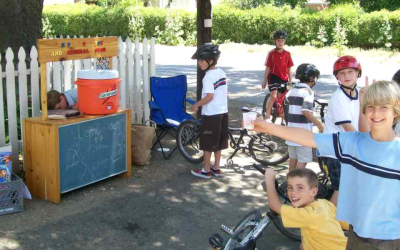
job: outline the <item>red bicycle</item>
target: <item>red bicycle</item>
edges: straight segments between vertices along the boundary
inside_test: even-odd
[[[288,107],[289,107],[288,103],[286,99],[286,95],[290,89],[290,86],[288,86],[288,83],[275,83],[267,86],[275,86],[279,88],[278,91],[278,96],[273,105],[271,111],[271,115],[272,117],[271,122],[274,124],[277,118],[282,118],[281,123],[282,124],[287,124],[287,119]],[[266,109],[268,102],[270,98],[270,93],[268,93],[264,98],[262,114],[265,119],[266,117]],[[285,91],[281,93],[280,89],[285,89]]]

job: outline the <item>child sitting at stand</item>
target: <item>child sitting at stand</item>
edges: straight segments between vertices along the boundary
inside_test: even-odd
[[[69,109],[73,109],[78,110],[77,101],[77,89],[71,89],[69,90],[68,90],[63,93],[61,93],[56,90],[52,90],[47,93],[48,110]]]
[[[335,219],[336,212],[336,208],[330,201],[323,199],[316,200],[315,197],[318,191],[318,177],[312,170],[303,168],[298,168],[289,172],[287,176],[287,193],[292,205],[283,205],[278,196],[275,186],[275,180],[276,172],[271,169],[266,169],[265,177],[267,188],[268,198],[271,210],[281,214],[282,220],[285,227],[301,228],[302,241],[301,248],[307,250],[315,249],[316,250],[326,249],[335,250],[345,250],[347,241],[342,228],[348,229],[348,223],[340,222]]]

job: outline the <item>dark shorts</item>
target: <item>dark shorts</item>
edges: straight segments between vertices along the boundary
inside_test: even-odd
[[[375,239],[365,238],[359,236],[353,231],[353,227],[350,225],[349,231],[348,234],[348,241],[347,245],[346,250],[396,250],[400,249],[400,239],[392,240],[379,240]]]
[[[322,159],[325,163],[327,165],[332,188],[337,191],[339,190],[340,179],[341,171],[341,164],[339,160],[331,158],[323,157],[322,158]]]
[[[269,74],[268,85],[269,91],[271,92],[277,90],[281,93],[284,93],[287,89],[287,87],[270,86],[271,84],[282,83],[287,83],[287,80],[283,80],[277,76],[273,74]]]
[[[226,112],[225,114],[221,114],[210,116],[203,116],[203,121],[200,130],[200,149],[204,151],[214,152],[228,148],[228,115]]]

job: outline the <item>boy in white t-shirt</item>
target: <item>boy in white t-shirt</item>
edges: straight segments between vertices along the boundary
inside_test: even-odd
[[[227,85],[226,76],[223,70],[216,67],[220,52],[217,45],[205,44],[200,46],[192,57],[192,59],[196,59],[201,70],[205,71],[206,73],[202,81],[203,85],[202,92],[202,99],[193,105],[192,109],[195,113],[201,105],[202,109],[202,114],[203,122],[200,131],[200,148],[204,153],[204,168],[190,171],[192,174],[201,178],[210,179],[212,174],[217,177],[221,175],[220,162],[222,150],[228,148],[228,141],[227,137],[228,127],[228,114]],[[210,162],[212,153],[214,153],[215,161],[212,167]]]
[[[338,58],[334,64],[333,72],[340,86],[332,95],[329,102],[327,114],[325,120],[324,134],[328,134],[349,131],[358,131],[360,111],[360,106],[359,93],[356,88],[357,84],[357,79],[361,76],[362,72],[360,63],[356,59],[355,57],[349,56],[343,56]],[[337,205],[341,168],[341,164],[334,155],[322,158],[328,167],[329,174],[331,179],[331,184],[334,191],[331,201],[333,204]]]

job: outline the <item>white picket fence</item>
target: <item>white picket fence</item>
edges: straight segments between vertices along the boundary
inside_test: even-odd
[[[18,139],[18,131],[22,134],[21,127],[17,127],[24,118],[41,115],[40,106],[40,99],[39,82],[40,72],[37,48],[33,46],[30,52],[30,66],[28,70],[26,63],[26,51],[21,47],[18,53],[18,65],[16,70],[13,62],[14,58],[14,54],[10,48],[7,49],[5,58],[6,65],[4,73],[1,64],[2,58],[0,55],[0,83],[2,87],[0,90],[0,148],[11,146],[12,154],[13,172],[19,172],[20,168],[18,160],[20,150],[23,150],[22,141]],[[132,124],[142,124],[149,119],[150,113],[148,103],[150,96],[149,80],[151,76],[155,75],[155,39],[153,38],[149,41],[145,37],[140,44],[138,37],[133,43],[129,38],[124,42],[120,37],[118,41],[119,53],[118,57],[113,57],[112,69],[118,70],[121,78],[120,93],[120,108],[130,108],[132,113]],[[74,81],[77,79],[77,72],[82,69],[96,69],[96,65],[97,59],[89,59],[47,63],[47,90],[54,89],[61,92],[75,87]],[[5,119],[4,107],[5,103],[3,96],[3,90],[6,90],[7,112],[8,119]],[[6,144],[6,123],[8,130],[9,140]],[[18,99],[19,113],[17,115],[17,101]],[[18,86],[18,95],[17,97],[16,86]],[[28,83],[29,78],[30,86]]]

